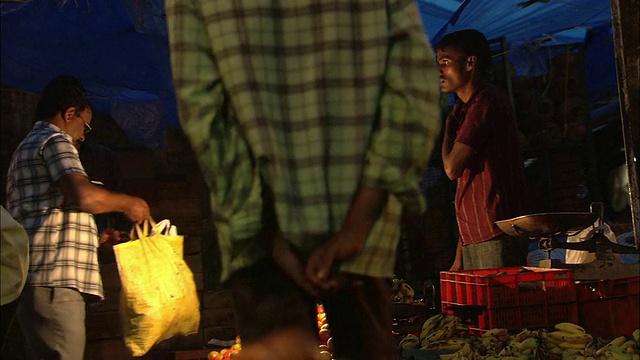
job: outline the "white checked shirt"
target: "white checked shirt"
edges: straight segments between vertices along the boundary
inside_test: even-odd
[[[8,171],[7,186],[7,208],[14,218],[24,226],[30,239],[30,262],[27,285],[74,288],[83,293],[104,298],[97,255],[99,239],[93,215],[79,210],[66,207],[58,182],[64,175],[75,173],[86,175],[71,137],[56,126],[46,121],[38,121],[31,131],[18,147],[14,154]]]

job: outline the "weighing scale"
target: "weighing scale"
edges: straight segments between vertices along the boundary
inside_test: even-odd
[[[574,270],[577,280],[593,280],[626,278],[640,275],[640,263],[629,264],[618,261],[614,254],[640,254],[639,250],[633,247],[623,246],[612,242],[598,230],[587,241],[570,243],[558,241],[560,236],[574,236],[594,224],[598,225],[602,223],[602,206],[599,212],[593,212],[594,207],[592,203],[591,212],[569,212],[541,213],[525,215],[510,219],[495,222],[503,232],[513,236],[525,237],[538,242],[540,250],[546,252],[548,258],[540,261],[539,267],[546,268],[554,268]],[[596,253],[596,258],[593,262],[578,264],[567,264],[560,260],[550,258],[553,249],[566,249],[587,251],[591,253]]]

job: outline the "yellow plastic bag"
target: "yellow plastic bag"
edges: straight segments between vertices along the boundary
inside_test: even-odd
[[[115,245],[114,250],[122,286],[120,303],[125,344],[133,356],[143,356],[157,343],[177,335],[185,335],[197,333],[200,320],[200,305],[192,272],[183,259],[183,235],[164,235],[152,219],[147,219],[141,225],[135,225],[131,233],[131,241]]]

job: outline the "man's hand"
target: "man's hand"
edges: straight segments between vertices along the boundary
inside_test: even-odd
[[[283,271],[288,277],[308,294],[313,297],[317,297],[317,293],[309,281],[305,277],[303,268],[300,262],[293,252],[287,240],[283,238],[282,233],[278,232],[274,237],[272,247],[272,255],[275,262]]]
[[[99,234],[100,240],[100,245],[114,245],[123,242],[127,241],[128,237],[127,233],[112,229],[108,229],[103,231]]]
[[[370,230],[379,217],[386,203],[388,194],[384,190],[365,188],[360,188],[355,196],[341,230],[328,241],[314,250],[309,257],[305,271],[307,277],[312,284],[322,291],[329,291],[338,287],[338,280],[331,273],[338,263],[352,258],[362,251]]]
[[[332,268],[338,263],[349,259],[361,252],[365,242],[352,236],[346,235],[341,231],[326,243],[321,245],[312,252],[308,260],[306,268],[306,276],[312,284],[322,291],[331,291],[337,289],[339,285],[338,280],[332,273]]]
[[[143,199],[136,197],[130,196],[129,207],[127,211],[125,211],[125,215],[133,222],[138,223],[145,219],[150,217],[150,209],[147,203]]]
[[[457,271],[462,270],[462,263],[459,261],[454,261],[452,265],[449,270],[450,271]]]

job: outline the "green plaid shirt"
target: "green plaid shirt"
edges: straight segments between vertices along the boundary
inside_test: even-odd
[[[419,188],[419,181],[439,132],[440,120],[437,65],[423,28],[414,0],[323,0],[266,2],[237,0],[225,1],[166,0],[166,8],[173,75],[181,124],[193,147],[210,190],[211,203],[223,260],[222,278],[268,254],[267,240],[255,237],[261,228],[265,208],[270,207],[275,211],[278,227],[292,244],[305,253],[340,230],[356,190],[360,187],[384,189],[391,194],[384,212],[370,233],[363,252],[341,266],[342,271],[378,277],[392,276],[402,209],[422,210],[425,204]]]

